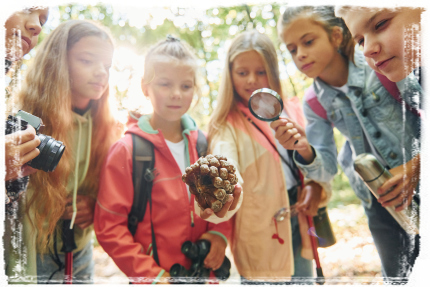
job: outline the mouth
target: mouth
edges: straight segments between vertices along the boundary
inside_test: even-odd
[[[181,107],[182,106],[170,105],[166,107],[170,108],[168,109],[180,109]]]
[[[22,39],[23,40],[27,43],[28,47],[31,47],[31,40],[27,37],[23,36],[21,37]]]
[[[301,67],[301,70],[306,70],[312,67],[314,63],[315,62],[311,62],[311,63],[306,64]]]
[[[389,61],[393,59],[395,57],[391,57],[391,58],[381,61],[379,61],[375,62],[375,65],[376,67],[381,69],[385,67],[389,62]]]
[[[90,85],[98,89],[104,89],[105,85],[101,83],[89,83]]]

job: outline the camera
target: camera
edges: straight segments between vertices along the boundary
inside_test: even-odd
[[[64,151],[65,147],[61,141],[58,141],[51,137],[46,135],[40,134],[39,131],[40,127],[44,125],[43,124],[41,119],[31,114],[21,110],[19,110],[15,117],[9,114],[6,124],[6,129],[5,134],[7,135],[20,130],[25,130],[29,124],[35,128],[36,133],[40,140],[40,144],[37,148],[39,149],[40,153],[38,156],[26,164],[36,169],[42,170],[46,172],[50,172],[54,171],[60,160]]]
[[[170,274],[173,279],[173,283],[200,284],[204,284],[208,279],[210,274],[210,270],[204,267],[204,260],[208,254],[210,250],[211,243],[207,240],[199,240],[194,243],[190,241],[186,241],[181,248],[181,252],[192,261],[190,269],[188,270],[183,266],[177,263],[173,265],[170,269]],[[215,276],[220,280],[224,281],[228,279],[230,275],[231,261],[226,257],[224,257],[224,260],[220,268],[214,271]]]

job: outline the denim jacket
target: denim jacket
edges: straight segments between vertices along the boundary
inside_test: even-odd
[[[369,136],[369,140],[387,164],[390,169],[409,161],[420,152],[420,118],[396,101],[383,86],[372,69],[367,65],[361,52],[357,51],[354,56],[355,63],[349,62],[348,90],[347,94],[328,85],[318,78],[314,81],[313,88],[319,101],[327,113],[327,120],[322,118],[315,113],[306,101],[304,101],[304,111],[308,124],[306,128],[306,134],[309,142],[315,151],[316,156],[313,162],[307,165],[296,151],[293,158],[306,176],[316,181],[328,182],[337,174],[337,160],[350,182],[351,186],[364,205],[370,209],[371,203],[371,193],[354,170],[353,162],[357,155],[367,152],[365,148],[365,139],[363,129],[359,117]],[[411,75],[398,85],[402,98],[409,106],[420,109],[422,90],[415,78]],[[346,142],[340,151],[338,156],[333,134],[334,126],[346,137]],[[352,105],[356,108],[356,113]]]

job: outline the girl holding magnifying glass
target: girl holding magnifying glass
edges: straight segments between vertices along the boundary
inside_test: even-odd
[[[286,283],[294,273],[299,276],[312,276],[312,262],[303,258],[301,250],[311,253],[309,236],[301,236],[296,216],[290,223],[290,215],[276,216],[283,207],[289,209],[290,202],[287,190],[296,192],[300,189],[300,180],[288,166],[281,159],[273,133],[268,124],[255,118],[248,108],[248,101],[253,91],[263,88],[269,88],[282,95],[276,50],[269,37],[256,31],[248,31],[239,35],[233,40],[228,52],[216,108],[212,115],[209,125],[209,148],[211,153],[225,155],[239,169],[243,190],[243,204],[233,219],[233,231],[231,241],[231,249],[243,284],[268,282],[273,283]],[[301,192],[304,199],[297,205],[297,209],[308,215],[316,214],[320,200],[327,197],[318,184],[313,182],[306,185]],[[297,120],[303,120],[299,113],[300,105],[296,99],[286,100],[287,113]]]
[[[294,154],[295,161],[308,177],[318,181],[329,181],[337,174],[337,159],[348,177],[352,187],[362,202],[369,221],[369,227],[382,262],[382,272],[387,280],[404,280],[410,273],[419,249],[419,236],[408,235],[383,207],[388,206],[396,206],[396,211],[402,210],[410,204],[419,180],[419,146],[420,120],[418,116],[408,109],[404,110],[382,85],[377,76],[365,62],[363,54],[359,51],[354,51],[354,41],[343,20],[335,17],[333,7],[325,6],[288,7],[280,20],[280,36],[285,43],[298,69],[308,77],[314,78],[314,84],[305,94],[304,110],[308,123],[305,131],[293,122],[283,119],[274,122],[270,125],[276,130],[276,137],[285,148],[298,150]],[[355,157],[364,153],[372,153],[394,176],[378,192],[381,196],[377,201],[354,171],[353,164]],[[334,126],[346,137],[347,141],[338,156],[333,134]],[[382,21],[372,29],[384,29]],[[297,134],[302,134],[297,144],[294,144]],[[405,102],[413,98],[402,95]],[[323,109],[317,109],[316,101]],[[392,191],[386,193],[387,189],[392,187]]]

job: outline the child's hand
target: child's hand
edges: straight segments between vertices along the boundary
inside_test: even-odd
[[[233,210],[235,209],[238,203],[242,190],[241,184],[237,184],[234,190],[233,195],[229,195],[229,199],[228,200],[220,211],[215,213],[216,217],[222,218],[226,215],[228,211]],[[206,219],[210,217],[214,213],[212,209],[208,208],[207,207],[204,211],[200,209],[200,215],[199,215],[202,219]]]
[[[275,130],[275,137],[284,148],[290,150],[297,150],[304,159],[308,162],[312,162],[314,158],[314,155],[311,147],[307,139],[306,134],[304,128],[299,125],[290,119],[281,116],[278,120],[272,122],[270,125],[273,130]]]
[[[313,216],[317,215],[318,210],[318,206],[320,202],[322,191],[322,187],[318,184],[314,182],[308,182],[301,191],[299,197],[298,201],[296,204],[296,209],[298,212],[308,216]]]
[[[212,270],[216,270],[220,268],[224,260],[225,254],[225,250],[227,246],[226,242],[224,240],[221,236],[214,234],[209,233],[205,233],[199,238],[201,239],[205,239],[211,242],[211,245],[210,250],[208,254],[204,260],[204,267]]]
[[[82,229],[89,227],[93,223],[94,215],[94,210],[96,201],[91,197],[83,195],[77,195],[76,208],[77,206],[77,212],[74,224],[75,224]],[[73,205],[72,207],[73,198],[69,197],[67,200],[65,212],[63,214],[62,219],[71,219],[73,214]]]
[[[36,135],[35,129],[29,124],[25,130],[15,132],[11,134],[5,136],[5,156],[6,172],[5,181],[16,179],[20,177],[28,175],[36,171],[35,169],[28,167],[21,169],[24,164],[38,156],[40,152],[37,148],[40,143],[40,139]]]
[[[382,195],[378,200],[383,207],[390,206],[396,206],[395,210],[400,211],[407,207],[407,206],[411,204],[414,191],[418,183],[420,176],[420,154],[405,164],[394,168],[390,170],[393,176],[393,177],[385,182],[378,190],[378,194]],[[391,187],[394,189],[386,194],[385,194]]]

